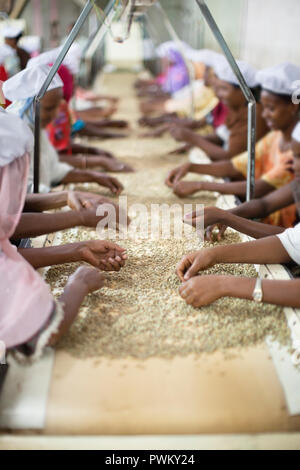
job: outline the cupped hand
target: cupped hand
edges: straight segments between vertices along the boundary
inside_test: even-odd
[[[78,253],[81,261],[85,261],[95,267],[104,271],[120,271],[125,265],[128,258],[126,252],[126,250],[115,244],[107,241],[100,241],[90,241],[79,243],[77,247]]]

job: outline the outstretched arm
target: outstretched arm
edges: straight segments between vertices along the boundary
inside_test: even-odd
[[[180,197],[185,197],[200,191],[207,191],[218,192],[221,194],[231,195],[235,195],[242,198],[246,198],[247,186],[247,182],[245,181],[225,183],[207,182],[192,182],[180,181],[174,188],[174,192]],[[255,188],[255,197],[259,198],[269,193],[275,188],[262,179],[256,181]]]
[[[256,279],[242,278],[231,276],[198,276],[191,279],[183,284],[180,289],[180,294],[186,302],[196,308],[199,308],[208,305],[221,298],[226,297],[231,297],[252,300]],[[263,302],[271,304],[296,308],[300,308],[300,298],[299,294],[300,286],[300,280],[286,281],[265,280],[262,282],[263,298]]]
[[[213,160],[226,160],[234,157],[235,155],[229,150],[224,150],[222,146],[211,142],[208,138],[201,136],[194,132],[188,129],[179,127],[171,129],[171,134],[176,140],[187,143],[193,146],[197,147],[201,149]]]
[[[114,194],[119,195],[124,189],[121,183],[116,179],[96,171],[90,170],[83,170],[75,169],[70,171],[61,182],[63,184],[75,183],[92,182],[97,183],[101,186],[108,187]]]
[[[49,346],[55,346],[58,342],[66,333],[75,319],[79,311],[81,305],[85,297],[90,293],[97,291],[103,287],[105,279],[103,275],[96,269],[85,267],[81,267],[70,277],[62,295],[59,300],[63,306],[64,316],[62,323],[60,324],[58,332],[52,336],[49,342]]]
[[[205,249],[190,254],[184,257],[177,269],[177,273],[182,281],[187,281],[196,275],[201,271],[203,271],[218,264],[235,264],[239,263],[252,264],[284,264],[292,261],[290,257],[278,237],[274,236],[252,242],[221,246]]]
[[[216,223],[221,230],[218,237],[221,240],[223,233],[228,226],[240,232],[256,239],[263,238],[274,235],[277,235],[284,232],[284,228],[249,220],[235,215],[228,211],[213,207],[208,207],[203,209],[203,213],[199,212],[195,212],[191,214],[187,214],[184,219],[184,222],[195,227],[203,227],[206,231],[206,239],[211,240],[213,239],[213,231]]]

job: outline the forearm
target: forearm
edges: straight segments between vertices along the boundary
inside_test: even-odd
[[[192,132],[188,132],[190,133],[186,133],[186,142],[201,149],[213,160],[226,160],[233,157],[229,152],[223,149],[222,146],[215,143],[209,140],[209,138],[204,137]]]
[[[35,269],[68,263],[72,263],[80,261],[78,254],[79,253],[76,249],[76,244],[69,244],[56,247],[38,248],[20,249],[19,252]]]
[[[214,262],[216,264],[224,264],[228,263],[233,264],[241,263],[250,264],[283,264],[291,262],[291,259],[281,243],[278,237],[272,236],[251,242],[224,246],[218,246],[212,249],[213,250]]]
[[[241,173],[236,170],[230,161],[221,161],[216,163],[208,164],[191,164],[190,168],[190,172],[200,174],[204,174],[213,176],[221,178],[224,177],[233,178],[242,177]]]
[[[12,238],[15,240],[18,239],[36,237],[74,227],[83,225],[81,218],[80,212],[69,211],[55,214],[47,214],[23,213],[21,217],[20,221]]]
[[[241,205],[229,211],[236,215],[247,218],[252,218],[262,219],[275,212],[291,205],[294,203],[294,199],[292,189],[290,184],[279,189],[271,192],[265,196],[259,199],[255,199]]]
[[[27,194],[25,203],[24,212],[41,212],[54,209],[58,209],[67,205],[68,199],[68,191],[63,192],[43,194]]]
[[[72,153],[75,154],[86,154],[97,155],[98,153],[96,148],[85,146],[78,144],[76,144],[72,142],[71,145]]]
[[[284,228],[261,223],[246,219],[242,217],[237,216],[229,212],[224,211],[222,215],[221,220],[217,223],[221,223],[234,229],[241,233],[245,234],[256,239],[258,239],[280,234],[286,230]]]
[[[75,169],[71,171],[70,171],[61,182],[62,184],[77,183],[90,182],[94,182],[94,172],[90,170],[85,170]]]
[[[107,165],[107,158],[99,156],[86,156],[80,155],[82,156],[76,156],[60,155],[60,161],[67,163],[72,166],[78,169],[82,169],[99,167],[106,169]]]
[[[263,298],[263,302],[283,306],[296,308],[300,307],[300,280],[283,281],[269,280],[265,280],[262,282]],[[229,277],[225,279],[224,286],[226,296],[239,298],[243,299],[252,300],[253,296],[253,292],[255,287],[256,279]]]
[[[79,311],[81,305],[86,295],[88,295],[88,291],[87,287],[83,284],[76,281],[69,281],[65,288],[63,295],[60,297],[59,302],[63,305],[64,315],[64,319],[60,325],[59,330],[57,334],[53,335],[49,343],[49,346],[55,346],[57,343],[66,333],[76,317]]]
[[[209,182],[202,182],[202,190],[213,191],[219,192],[221,194],[226,194],[235,195],[242,198],[246,197],[247,187],[247,181],[242,181],[240,182],[221,183]],[[259,198],[272,191],[274,188],[264,181],[262,180],[257,180],[255,187],[255,197]]]

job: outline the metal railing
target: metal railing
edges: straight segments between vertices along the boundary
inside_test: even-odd
[[[248,165],[247,188],[247,201],[253,199],[255,194],[255,157],[256,135],[256,101],[241,72],[219,28],[204,0],[196,0],[199,7],[217,41],[224,53],[240,85],[242,91],[248,103]]]

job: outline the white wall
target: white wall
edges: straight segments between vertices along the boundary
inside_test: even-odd
[[[260,68],[277,64],[284,61],[290,61],[300,65],[300,0],[207,0],[207,4],[211,10],[224,36],[236,57],[241,58]],[[219,49],[206,26],[204,46]]]
[[[290,61],[300,65],[300,0],[246,0],[248,4],[247,13],[246,29],[244,33],[244,40],[242,56],[245,60],[250,62],[259,67],[264,67],[276,64],[285,61]]]

